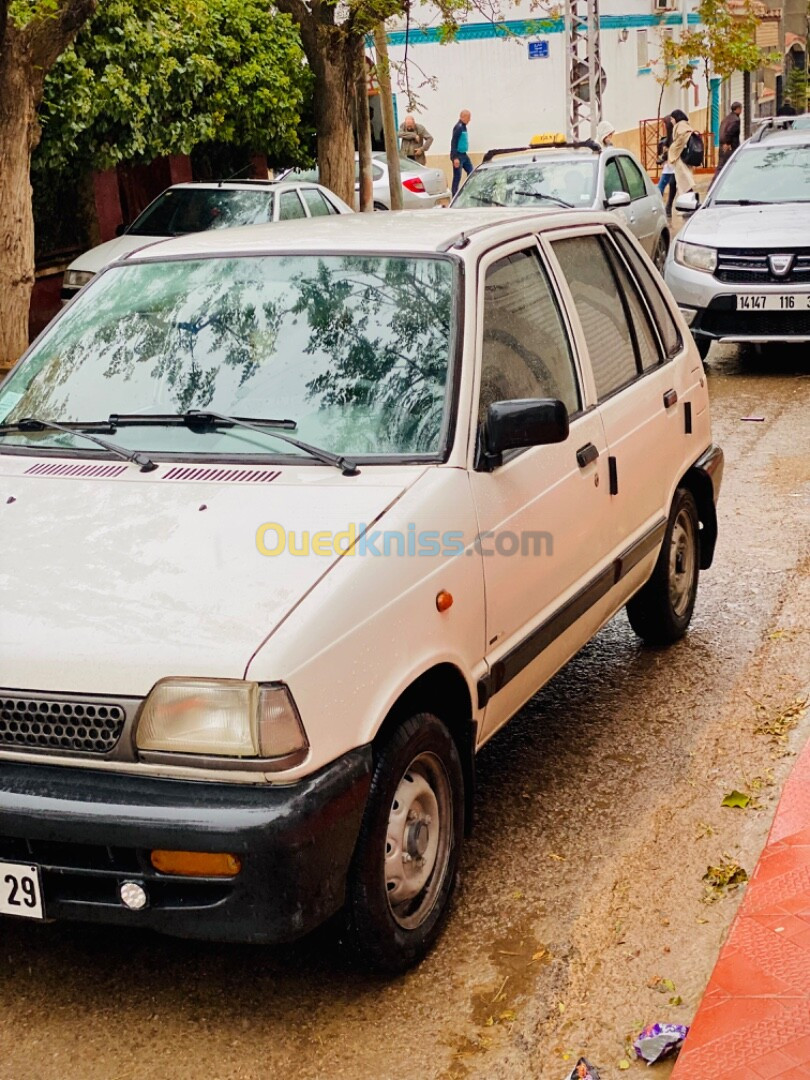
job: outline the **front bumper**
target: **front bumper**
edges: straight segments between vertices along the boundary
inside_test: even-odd
[[[810,309],[758,311],[738,310],[737,297],[741,295],[760,296],[764,294],[802,296],[808,296],[808,285],[791,282],[780,285],[769,284],[761,286],[723,282],[708,273],[689,269],[678,264],[671,258],[666,265],[665,278],[695,338],[732,343],[810,342]]]
[[[371,748],[354,749],[319,772],[292,785],[243,786],[150,778],[81,769],[13,763],[0,763],[0,860],[38,864],[41,868],[46,919],[85,921],[151,929],[169,935],[211,940],[269,943],[295,939],[317,926],[342,906],[348,869],[354,849],[370,783]],[[242,859],[242,872],[231,878],[191,878],[154,871],[149,856],[154,849],[237,853]],[[129,881],[141,883],[150,901],[140,912],[127,909],[119,898],[120,885]]]

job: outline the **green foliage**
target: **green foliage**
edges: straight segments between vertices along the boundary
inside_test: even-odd
[[[808,104],[808,74],[806,69],[793,66],[788,71],[785,90],[785,100],[800,113],[806,112]]]
[[[48,75],[40,117],[43,135],[35,160],[37,170],[85,167],[108,168],[123,161],[146,162],[166,154],[188,153],[198,144],[208,142],[231,143],[267,153],[272,159],[296,162],[301,156],[299,133],[300,113],[310,92],[310,77],[295,29],[287,16],[274,13],[260,0],[101,0],[96,13]],[[51,0],[14,0],[18,4]]]
[[[54,17],[58,14],[60,6],[59,0],[11,0],[8,9],[8,17],[15,26],[22,27],[32,21],[41,19]]]

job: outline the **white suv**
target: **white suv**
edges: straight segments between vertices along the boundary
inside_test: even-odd
[[[82,919],[200,938],[270,942],[298,937],[343,907],[355,944],[369,964],[392,972],[419,960],[440,932],[469,826],[477,750],[623,605],[637,634],[659,646],[682,636],[690,622],[700,571],[712,562],[723,454],[712,444],[706,382],[694,343],[661,279],[626,228],[606,213],[497,211],[342,217],[192,235],[153,246],[103,271],[39,338],[0,389],[0,510],[4,543],[0,643],[0,913],[37,919]]]

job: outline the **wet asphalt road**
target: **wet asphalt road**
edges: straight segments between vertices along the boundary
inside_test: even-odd
[[[799,350],[744,356],[732,349],[712,352],[708,364],[715,436],[727,452],[717,563],[703,578],[689,637],[665,653],[642,648],[621,614],[481,753],[476,830],[465,850],[462,888],[440,946],[416,972],[389,984],[360,974],[329,928],[296,945],[277,949],[206,945],[104,929],[5,921],[0,924],[0,1080],[184,1080],[273,1077],[419,1080],[485,1077],[562,1079],[580,1052],[602,1067],[602,1080],[643,1071],[640,1064],[621,1072],[625,1035],[654,1019],[689,1023],[741,894],[704,901],[706,866],[733,858],[750,872],[764,840],[779,789],[808,725],[783,734],[779,719],[810,687],[810,362]],[[726,810],[719,802],[733,788],[753,793],[758,809]]]

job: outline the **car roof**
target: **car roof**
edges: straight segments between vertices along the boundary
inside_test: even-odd
[[[598,163],[599,155],[593,149],[587,148],[556,147],[552,148],[535,147],[530,149],[508,153],[500,154],[489,161],[481,163],[476,171],[516,163],[522,163],[526,164],[538,161],[553,160],[568,161],[592,160]]]
[[[328,253],[376,251],[398,253],[433,253],[445,251],[456,245],[461,249],[474,242],[477,246],[488,234],[491,239],[499,228],[526,221],[527,231],[540,230],[553,221],[574,225],[579,217],[590,223],[601,217],[594,213],[553,208],[528,210],[524,207],[512,209],[453,210],[443,209],[366,214],[345,214],[193,233],[157,242],[135,252],[130,258],[147,260],[218,255],[253,255],[291,251]],[[616,220],[606,215],[601,215],[606,222]]]
[[[242,191],[266,188],[271,189],[278,189],[285,186],[292,187],[308,187],[319,186],[313,181],[295,180],[243,179],[241,180],[205,181],[191,181],[179,183],[171,186],[168,190],[181,190],[185,189],[211,191],[227,190],[237,190]]]
[[[752,152],[759,150],[772,149],[776,147],[794,147],[803,144],[810,145],[810,128],[798,129],[789,129],[773,129],[765,134],[761,138],[748,140],[740,147],[741,151]]]

